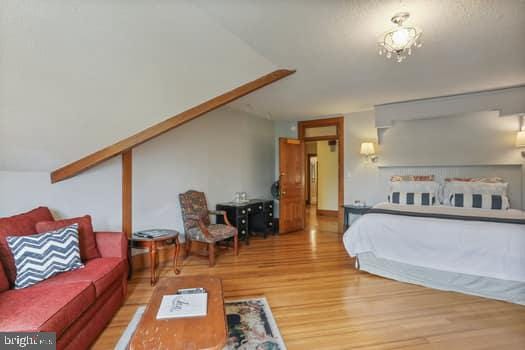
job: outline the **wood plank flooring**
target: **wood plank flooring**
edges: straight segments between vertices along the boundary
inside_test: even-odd
[[[235,258],[231,251],[221,251],[215,268],[208,268],[206,259],[193,256],[184,261],[182,275],[210,274],[222,278],[226,299],[266,296],[288,349],[409,349],[448,349],[525,349],[525,307],[497,301],[450,292],[439,291],[386,279],[355,270],[353,261],[346,253],[342,244],[342,235],[337,232],[338,223],[332,218],[317,219],[311,216],[308,230],[265,239],[255,237],[248,248],[242,244],[239,256]],[[152,290],[149,284],[149,272],[145,270],[134,274],[129,286],[129,294],[126,302],[94,345],[93,349],[113,349],[138,306],[148,303]],[[161,278],[175,276],[169,266],[161,270]]]

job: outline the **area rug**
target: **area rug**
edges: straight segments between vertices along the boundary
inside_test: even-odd
[[[274,319],[266,298],[247,299],[224,302],[227,318],[229,338],[224,350],[286,350],[286,347]],[[133,334],[146,308],[145,306],[139,306],[137,310],[114,350],[125,350],[130,341]]]

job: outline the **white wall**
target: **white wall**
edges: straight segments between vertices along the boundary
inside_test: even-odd
[[[298,138],[297,122],[293,121],[289,121],[275,120],[274,123],[274,131],[275,137],[274,141],[275,145],[275,180],[279,180],[279,138]]]
[[[223,108],[173,130],[133,150],[133,192],[134,230],[155,227],[183,229],[178,194],[193,189],[206,192],[209,208],[214,209],[217,202],[232,201],[235,191],[246,191],[250,198],[271,198],[270,188],[274,178],[274,135],[273,122],[241,112]]]
[[[50,185],[49,173],[55,169],[213,97],[277,69],[274,65],[213,20],[189,1],[85,0],[1,0],[0,8],[0,217],[43,204],[48,205],[64,216],[92,213],[98,229],[120,229],[121,203],[120,165],[118,160],[109,162],[62,183]],[[199,178],[213,166],[201,162],[192,174],[185,174],[188,181]],[[220,147],[215,143],[219,136],[212,139],[214,143],[199,137],[198,131],[187,137],[195,138],[196,147]],[[232,133],[224,135],[228,143],[236,141],[239,125],[226,122]],[[155,172],[149,174],[138,172],[149,183],[160,180]],[[248,149],[263,164],[266,160],[264,151]],[[262,177],[258,174],[242,173],[260,182]],[[172,149],[172,153],[189,152],[184,149]],[[140,148],[137,153],[143,158],[148,158]],[[226,176],[216,180],[230,183]],[[222,184],[228,191],[235,186]],[[160,214],[149,211],[155,219]],[[138,222],[149,223],[145,217]]]
[[[344,162],[344,203],[349,204],[357,200],[365,201],[368,205],[384,201],[385,195],[378,184],[380,180],[378,169],[376,165],[365,161],[363,157],[359,154],[360,150],[360,146],[362,142],[377,142],[377,134],[375,126],[375,118],[373,111],[354,113],[345,115],[344,125],[345,129]],[[382,151],[382,147],[379,147],[379,155]]]
[[[514,148],[515,139],[519,126],[518,117],[509,114],[524,112],[525,86],[476,93],[388,104],[375,107],[375,110],[345,114],[345,136],[344,203],[351,203],[355,200],[361,200],[373,205],[386,199],[385,175],[391,170],[381,170],[377,166],[402,167],[406,169],[432,169],[440,174],[452,173],[475,176],[477,171],[481,175],[500,172],[517,182],[516,168],[522,167],[521,184],[513,183],[513,203],[520,203],[525,209],[525,160],[520,156],[521,150]],[[360,145],[363,141],[375,142],[378,148],[379,160],[378,164],[366,162],[359,153]],[[276,137],[280,133],[287,136],[287,132],[293,126],[297,125],[293,122],[276,122]],[[381,130],[381,144],[378,145],[378,126],[388,128]],[[450,166],[463,166],[470,165],[467,169],[444,169]],[[499,165],[492,168],[485,165]],[[488,109],[493,111],[479,112]]]
[[[327,141],[317,141],[317,148],[318,170],[318,199],[317,208],[320,210],[327,210],[338,211],[338,149],[337,145],[334,152],[331,151]]]
[[[190,1],[86,0],[2,0],[0,12],[0,170],[48,171],[95,151],[215,96],[273,71],[276,67],[193,5]]]
[[[515,117],[499,117],[498,112],[481,112],[408,121],[396,121],[393,126],[385,131],[381,145],[382,152],[379,164],[384,165],[455,165],[496,164],[515,164],[521,162],[521,157],[515,147],[516,134],[519,128],[519,119]]]
[[[121,165],[120,158],[115,158],[99,166],[89,170],[81,176],[52,185],[50,181],[49,173],[45,171],[0,171],[0,217],[16,214],[40,206],[48,206],[54,213],[55,217],[60,218],[76,217],[88,214],[92,215],[95,228],[101,230],[121,230]]]
[[[253,198],[270,198],[270,189],[274,176],[274,127],[271,121],[226,108],[222,108],[171,131],[134,149],[133,154],[133,217],[135,230],[156,227],[183,229],[178,198],[178,194],[190,188],[206,192],[210,209],[218,202],[232,200],[235,191],[245,191]],[[96,228],[102,230],[121,230],[121,166],[120,159],[116,158],[90,170],[82,176],[52,185],[49,180],[49,172],[0,171],[0,216],[11,215],[41,205],[50,206],[58,218],[91,214]]]
[[[484,176],[487,172],[498,173],[498,166],[482,168],[478,166],[500,165],[524,164],[519,151],[514,145],[518,124],[517,116],[499,117],[497,112],[482,112],[408,121],[397,121],[383,134],[383,140],[378,149],[379,160],[377,164],[367,163],[359,153],[359,144],[364,141],[377,141],[374,111],[345,115],[345,203],[350,203],[356,200],[364,200],[371,205],[385,200],[386,196],[385,184],[387,180],[383,173],[391,172],[378,166],[397,167],[421,167],[427,171],[444,172],[443,166],[455,166],[478,165],[462,172],[475,176],[472,172],[479,168],[479,176]],[[502,174],[507,174],[508,168],[501,168]],[[521,188],[522,198],[525,193],[522,180]],[[524,203],[519,198],[515,198],[514,203]],[[519,196],[519,192],[514,196]]]
[[[371,205],[386,200],[385,174],[391,170],[383,171],[377,166],[425,167],[427,169],[433,168],[437,172],[443,173],[443,166],[459,165],[492,165],[525,164],[519,150],[514,147],[515,138],[518,127],[518,120],[516,116],[499,117],[497,112],[488,112],[468,113],[450,116],[417,119],[410,121],[397,121],[383,133],[383,142],[378,145],[375,112],[372,110],[345,115],[345,161],[344,178],[345,184],[344,203],[351,203],[355,200],[365,201]],[[359,154],[360,144],[365,141],[377,142],[379,158],[378,163],[369,163]],[[295,122],[276,122],[276,135],[295,137],[291,128],[297,124]],[[490,170],[474,166],[460,173],[475,176],[477,169],[482,176]],[[525,198],[525,175],[522,176],[522,198]],[[501,174],[511,174],[507,168],[501,168]],[[515,198],[514,202],[525,204],[523,199]],[[500,168],[494,166],[491,172],[498,172]],[[276,154],[276,166],[278,166],[278,154]]]

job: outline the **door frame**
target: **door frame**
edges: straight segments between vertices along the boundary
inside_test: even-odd
[[[318,213],[322,215],[338,216],[340,222],[343,217],[344,191],[344,117],[343,116],[328,118],[302,121],[298,122],[298,138],[304,142],[337,140],[338,144],[338,211],[317,210]],[[320,127],[324,126],[336,126],[336,136],[325,136],[305,137],[305,131],[307,128]],[[305,187],[305,193],[306,191],[306,185]]]

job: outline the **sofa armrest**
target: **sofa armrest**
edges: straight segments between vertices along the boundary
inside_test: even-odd
[[[100,253],[102,257],[118,257],[122,258],[127,259],[128,253],[128,240],[125,233],[119,232],[95,232],[97,248]]]

